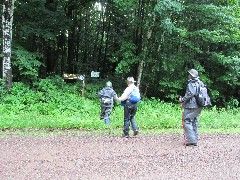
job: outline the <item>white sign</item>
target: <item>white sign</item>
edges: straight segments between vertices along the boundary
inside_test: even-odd
[[[79,78],[80,80],[84,80],[85,79],[84,75],[80,75]]]
[[[99,77],[100,72],[96,72],[92,71],[91,73],[91,77]]]

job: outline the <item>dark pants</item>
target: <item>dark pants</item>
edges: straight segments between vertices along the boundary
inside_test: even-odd
[[[187,108],[189,109],[184,109],[183,117],[184,123],[184,130],[186,138],[186,143],[192,143],[196,144],[198,141],[198,120],[201,113],[202,108],[191,108],[193,109]]]
[[[138,103],[132,103],[128,101],[127,101],[124,107],[124,130],[123,128],[124,135],[129,135],[130,125],[130,123],[133,131],[138,131],[137,123],[136,122],[134,118],[135,115],[137,111]]]

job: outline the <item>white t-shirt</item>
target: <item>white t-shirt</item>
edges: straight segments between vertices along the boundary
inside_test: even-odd
[[[119,96],[119,100],[121,101],[124,101],[128,99],[131,93],[136,86],[135,87],[134,83],[131,84],[126,88],[121,96],[120,98]]]

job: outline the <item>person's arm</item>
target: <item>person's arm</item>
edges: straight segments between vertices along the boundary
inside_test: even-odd
[[[127,100],[128,99],[130,94],[131,94],[133,88],[131,87],[127,87],[124,91],[122,95],[120,95],[122,96],[118,98],[118,101],[122,102],[123,101]]]
[[[119,100],[118,99],[118,97],[115,91],[113,89],[113,95],[112,96],[115,101]]]
[[[191,99],[192,97],[196,95],[196,86],[193,86],[196,84],[192,83],[189,83],[184,97],[183,96],[182,101],[187,101]]]
[[[97,96],[98,98],[102,97],[103,93],[103,88],[102,90],[98,92]]]

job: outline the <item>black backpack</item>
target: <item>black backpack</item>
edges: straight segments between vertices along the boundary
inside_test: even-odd
[[[211,105],[211,101],[209,96],[208,93],[206,85],[202,82],[201,81],[198,83],[197,90],[197,94],[195,95],[198,106],[203,107],[209,107]]]

